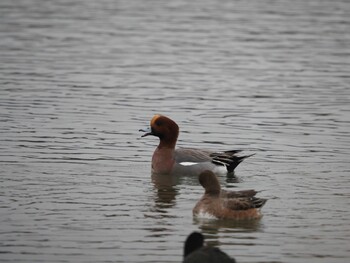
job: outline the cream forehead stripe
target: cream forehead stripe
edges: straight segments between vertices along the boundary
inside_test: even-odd
[[[154,117],[152,118],[150,123],[151,127],[154,125],[156,120],[162,116],[160,115],[156,114],[158,115],[154,115]]]

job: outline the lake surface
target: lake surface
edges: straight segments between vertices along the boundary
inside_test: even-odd
[[[204,233],[209,244],[219,247],[239,262],[348,262],[350,258],[350,42],[350,2],[346,0],[218,1],[128,1],[102,0],[0,1],[0,262],[181,262],[183,243],[190,231],[198,230]],[[222,187],[240,190],[253,188],[260,191],[259,196],[269,201],[262,210],[264,217],[256,222],[205,221],[192,219],[192,208],[204,191],[195,178],[173,178],[152,176],[150,169],[151,155],[158,142],[157,138],[140,138],[139,129],[145,127],[156,112],[166,115],[178,122],[181,130],[178,145],[219,150],[241,149],[254,155],[238,166],[234,176],[220,176]]]

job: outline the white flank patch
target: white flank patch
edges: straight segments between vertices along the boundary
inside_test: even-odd
[[[202,219],[207,219],[211,220],[216,219],[218,218],[213,215],[207,212],[200,211],[199,213],[195,214],[196,217]]]
[[[226,175],[227,173],[227,168],[223,165],[219,165],[221,166],[216,166],[214,170],[214,173],[222,175]]]
[[[191,162],[183,162],[179,163],[180,165],[185,166],[190,166],[198,164],[199,163]]]

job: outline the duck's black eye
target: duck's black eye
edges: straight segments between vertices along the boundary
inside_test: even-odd
[[[162,120],[158,120],[154,123],[158,126],[162,126],[163,125],[163,121]]]

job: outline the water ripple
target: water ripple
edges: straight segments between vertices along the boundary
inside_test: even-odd
[[[218,246],[240,262],[345,262],[349,257],[349,162],[350,100],[349,73],[350,6],[346,0],[276,1],[272,4],[260,1],[184,1],[178,0],[161,3],[157,1],[71,1],[61,0],[38,3],[34,0],[22,1],[1,1],[0,6],[0,123],[0,198],[0,251],[3,262],[181,262],[183,241],[192,230],[200,230],[205,234],[209,244]],[[259,195],[269,199],[264,209],[262,221],[246,223],[218,222],[200,222],[193,219],[191,210],[203,191],[195,178],[155,178],[150,175],[151,154],[157,143],[157,138],[140,138],[139,129],[149,124],[150,117],[156,113],[168,114],[181,125],[179,145],[227,150],[237,148],[255,154],[238,167],[234,176],[219,178],[223,187],[260,190]]]

